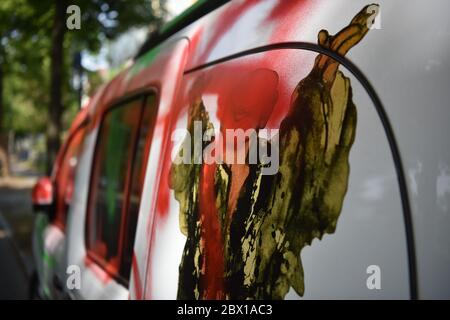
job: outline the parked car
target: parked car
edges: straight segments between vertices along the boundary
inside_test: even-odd
[[[450,149],[448,144],[450,43],[447,14],[450,4],[446,1],[420,2],[379,0],[377,5],[362,1],[200,1],[145,44],[134,64],[97,91],[76,119],[59,154],[51,177],[39,180],[32,194],[37,214],[34,247],[37,269],[34,288],[41,297],[84,299],[309,299],[313,298],[400,299],[450,298],[450,235]]]

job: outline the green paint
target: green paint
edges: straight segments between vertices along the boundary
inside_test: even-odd
[[[127,77],[128,81],[130,79],[137,74],[151,65],[155,60],[158,56],[161,51],[161,45],[159,45],[153,48],[138,59],[128,72]]]
[[[41,269],[43,277],[42,281],[40,283],[44,294],[46,298],[51,298],[51,291],[49,286],[50,280],[47,274],[51,274],[56,263],[56,261],[53,256],[49,255],[45,248],[44,239],[45,231],[48,225],[48,218],[46,214],[38,214],[35,221],[37,238],[36,236],[38,255],[41,257],[38,263],[42,264],[37,269]]]
[[[44,243],[43,239],[45,228],[46,228],[48,224],[48,220],[47,215],[43,214],[37,214],[36,217],[35,223],[36,227],[38,246],[39,250],[43,251],[44,247]]]
[[[137,60],[133,66],[132,66],[127,75],[127,79],[131,78],[138,73],[152,64],[161,51],[162,43],[150,50]],[[172,32],[173,30],[177,28],[180,23],[193,12],[203,5],[208,1],[206,0],[199,0],[180,14],[173,19],[164,24],[159,31],[159,35]]]
[[[170,32],[180,24],[189,15],[207,2],[207,0],[199,0],[180,14],[173,19],[166,23],[161,27],[161,29],[160,33],[163,34],[167,32]]]

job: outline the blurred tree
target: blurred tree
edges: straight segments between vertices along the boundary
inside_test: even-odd
[[[68,76],[71,66],[71,58],[74,52],[85,50],[97,52],[104,41],[115,38],[132,27],[148,26],[150,31],[161,25],[165,12],[165,0],[78,0],[75,4],[81,8],[81,29],[67,30],[66,19],[71,15],[66,13],[67,6],[71,4],[66,0],[0,0],[0,132],[7,130],[41,131],[45,126],[47,135],[47,170],[50,171],[59,148],[62,129],[63,112],[76,106],[77,96],[71,91]],[[42,105],[48,105],[47,122],[44,116]]]
[[[3,174],[7,174],[9,170],[7,151],[7,139],[6,134],[12,126],[11,122],[7,121],[11,113],[11,105],[18,103],[25,92],[34,95],[36,91],[28,91],[19,80],[19,74],[26,73],[26,84],[37,83],[40,74],[38,66],[42,63],[41,48],[43,44],[39,37],[44,31],[40,27],[45,25],[47,13],[26,0],[2,0],[0,3],[0,152],[3,171]],[[15,94],[19,86],[23,86],[24,91],[19,94]],[[32,19],[37,16],[39,19]],[[11,101],[17,98],[17,101]]]
[[[158,1],[157,11],[153,10],[155,1],[131,0],[81,0],[76,3],[81,8],[81,28],[69,31],[65,27],[66,18],[65,11],[68,4],[66,0],[53,0],[55,11],[54,15],[52,41],[51,66],[51,80],[50,105],[49,110],[50,116],[47,134],[48,171],[50,170],[59,148],[61,132],[62,98],[62,90],[64,63],[64,42],[65,36],[72,47],[72,51],[87,49],[94,52],[98,50],[105,39],[112,39],[132,27],[147,25],[158,25],[163,21],[162,10],[164,1]]]

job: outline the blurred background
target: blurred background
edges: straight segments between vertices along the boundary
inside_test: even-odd
[[[0,270],[7,263],[13,249],[25,259],[27,269],[32,269],[31,246],[31,233],[33,220],[31,200],[31,190],[38,176],[50,173],[59,147],[76,113],[102,83],[107,82],[129,65],[147,38],[151,37],[165,22],[169,21],[193,4],[193,0],[9,0],[0,0]],[[80,9],[80,29],[69,30],[66,23],[70,15],[66,10],[69,5],[77,5]]]

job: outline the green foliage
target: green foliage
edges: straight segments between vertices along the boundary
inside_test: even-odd
[[[49,97],[50,89],[50,70],[51,66],[50,55],[52,47],[52,31],[56,2],[61,0],[0,0],[0,78],[3,74],[3,89],[0,93],[0,130],[12,130],[18,133],[44,132],[47,121],[47,109],[50,101]],[[64,60],[62,84],[63,88],[63,99],[62,104],[64,107],[63,122],[66,129],[77,110],[77,96],[70,86],[70,78],[72,71],[72,59],[74,52],[85,50],[92,52],[97,52],[104,42],[114,38],[133,27],[159,25],[163,16],[152,11],[151,0],[78,0],[66,5],[75,4],[81,8],[81,30],[66,30],[64,41]]]
[[[87,49],[95,52],[100,48],[102,41],[115,38],[132,27],[158,24],[162,21],[162,17],[160,17],[153,12],[151,6],[152,1],[132,0],[104,0],[100,1],[84,0],[79,0],[76,4],[80,7],[82,16],[81,23],[81,29],[68,32],[68,36],[76,47],[83,49]],[[163,3],[165,1],[158,1]]]

